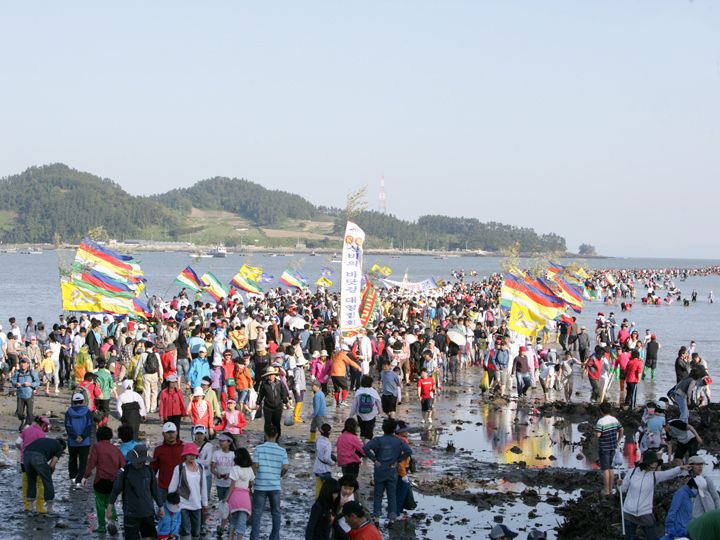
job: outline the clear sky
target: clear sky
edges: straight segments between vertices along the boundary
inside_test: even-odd
[[[526,226],[566,236],[570,250],[587,241],[604,254],[719,258],[718,207],[720,172],[720,3],[715,0],[546,0],[342,2],[335,1],[173,2],[5,2],[0,10],[0,176],[17,173],[32,165],[59,162],[112,179],[134,194],[157,193],[217,175],[243,177],[270,187],[300,193],[316,204],[342,206],[347,192],[367,184],[370,208],[376,208],[379,178],[385,176],[389,211],[406,219],[429,213],[468,216]]]

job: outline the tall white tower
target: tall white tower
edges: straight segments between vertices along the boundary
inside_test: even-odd
[[[382,213],[386,213],[387,208],[386,205],[386,200],[385,183],[384,176],[381,176],[380,182],[379,197],[379,211]]]

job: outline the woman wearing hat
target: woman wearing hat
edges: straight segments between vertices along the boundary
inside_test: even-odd
[[[618,480],[621,491],[626,494],[623,507],[626,526],[626,540],[634,540],[636,531],[638,527],[642,529],[648,539],[656,539],[654,509],[654,490],[657,483],[667,481],[677,477],[690,468],[689,464],[666,470],[657,470],[662,462],[654,451],[644,451],[641,460],[627,478]]]
[[[205,399],[205,393],[201,387],[196,387],[193,391],[192,399],[187,408],[186,413],[190,418],[192,426],[197,426],[199,425],[205,427],[212,436],[214,433],[214,424],[212,407]]]
[[[180,538],[200,538],[202,515],[208,512],[208,492],[204,467],[197,460],[199,452],[195,443],[184,443],[182,454],[183,462],[175,467],[168,490],[170,493],[177,492],[180,497],[181,521]]]

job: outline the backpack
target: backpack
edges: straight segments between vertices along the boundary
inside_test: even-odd
[[[363,393],[358,396],[358,414],[368,414],[372,413],[374,406],[374,398],[368,393]]]
[[[159,359],[157,353],[152,352],[147,354],[144,365],[144,374],[153,374],[158,373],[159,369]]]

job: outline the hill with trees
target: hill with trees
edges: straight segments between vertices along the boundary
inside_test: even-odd
[[[270,190],[256,183],[244,179],[217,177],[199,181],[190,187],[174,189],[162,194],[145,197],[130,195],[113,181],[73,169],[62,163],[28,168],[22,173],[0,180],[0,241],[7,243],[52,243],[58,235],[65,242],[76,242],[92,229],[102,226],[110,238],[125,239],[181,240],[207,244],[222,243],[232,246],[252,243],[259,246],[292,246],[301,239],[310,247],[337,247],[345,226],[345,211],[329,206],[317,206],[299,195],[279,190]],[[475,218],[424,215],[412,222],[376,211],[361,211],[353,218],[367,233],[368,247],[443,250],[480,250],[494,252],[518,243],[522,252],[554,252],[566,250],[565,239],[553,233],[539,235],[533,229],[494,222],[482,222]]]
[[[113,181],[73,169],[63,164],[52,164],[38,167],[32,167],[21,173],[0,180],[0,240],[7,243],[43,243],[52,242],[57,234],[63,241],[70,242],[78,241],[91,229],[102,225],[110,236],[118,239],[144,237],[151,229],[156,236],[166,236],[179,224],[176,215],[157,203],[146,198],[130,195]]]

